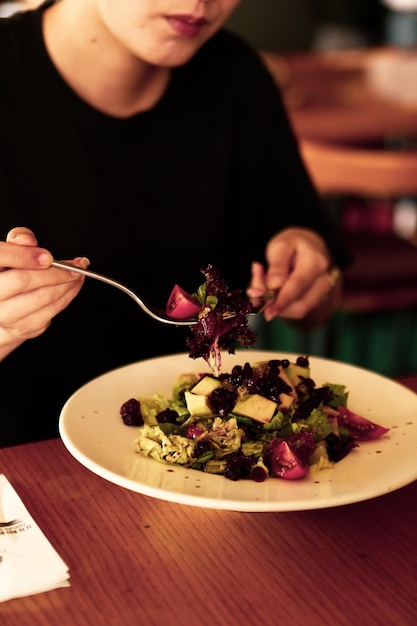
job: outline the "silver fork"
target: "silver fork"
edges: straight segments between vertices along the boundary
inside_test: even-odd
[[[132,290],[118,281],[93,271],[77,267],[69,263],[61,261],[53,261],[51,266],[61,269],[78,273],[87,277],[92,278],[112,286],[122,291],[133,299],[140,308],[147,314],[157,321],[166,324],[177,326],[190,326],[195,325],[198,321],[198,316],[182,320],[174,319],[168,316],[164,310],[147,303]],[[250,315],[258,315],[265,307],[266,301],[271,298],[271,295],[264,297],[265,303],[261,307],[255,308],[251,311]],[[232,313],[229,317],[235,317]]]

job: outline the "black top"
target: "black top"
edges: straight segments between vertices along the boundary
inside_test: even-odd
[[[210,40],[188,64],[174,70],[166,95],[152,110],[121,120],[99,112],[75,95],[57,72],[46,51],[41,32],[42,7],[0,21],[0,238],[16,225],[32,228],[41,246],[48,248],[58,260],[83,255],[90,259],[92,269],[123,281],[147,300],[163,307],[175,282],[191,292],[205,280],[199,270],[210,263],[220,271],[231,288],[246,288],[252,259],[263,260],[265,242],[277,231],[292,224],[312,227],[325,236],[339,265],[344,263],[339,244],[304,169],[275,84],[256,54],[237,38],[223,31]],[[186,350],[185,339],[190,331],[161,325],[147,317],[128,296],[108,286],[87,279],[81,293],[39,338],[29,340],[0,363],[0,446],[57,436],[58,415],[65,400],[79,387],[103,372],[148,357]]]

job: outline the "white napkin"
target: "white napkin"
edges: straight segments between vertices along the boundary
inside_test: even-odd
[[[51,590],[56,588],[69,586],[69,575],[68,568],[31,516],[16,492],[4,475],[0,475],[0,602],[14,598],[26,596]]]

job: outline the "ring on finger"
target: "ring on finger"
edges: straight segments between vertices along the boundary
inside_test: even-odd
[[[327,275],[329,282],[329,288],[322,298],[322,302],[327,302],[331,297],[333,291],[339,279],[341,274],[341,270],[337,267],[333,267],[329,272]]]

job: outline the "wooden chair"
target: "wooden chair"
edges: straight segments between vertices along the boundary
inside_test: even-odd
[[[379,196],[392,198],[417,195],[417,150],[404,151],[380,149],[370,149],[366,147],[351,146],[300,139],[300,148],[308,169],[317,187],[323,195],[336,194],[357,194],[367,196]]]
[[[365,197],[378,197],[394,199],[399,197],[412,196],[417,197],[417,151],[373,150],[366,148],[339,145],[301,139],[300,146],[305,162],[315,184],[324,197],[354,195]],[[375,232],[362,233],[346,232],[346,241],[352,252],[354,260],[352,267],[346,272],[344,308],[354,312],[377,311],[407,308],[417,306],[417,247],[409,241],[401,239],[394,233],[382,234]]]
[[[417,60],[417,53],[388,47],[384,48],[318,53],[300,53],[285,55],[266,53],[261,54],[283,94],[305,163],[318,190],[324,198],[356,196],[366,198],[396,199],[409,196],[417,197],[417,150],[415,144],[417,133],[417,99],[405,102],[395,90],[398,86],[394,80],[388,81],[386,71],[390,72],[389,76],[400,74],[399,68],[412,66],[413,71]],[[417,246],[392,234],[346,232],[346,240],[353,253],[354,261],[346,276],[344,308],[355,313],[398,309],[417,306]],[[387,149],[386,143],[402,137],[414,139],[414,147],[405,150]],[[391,98],[387,90],[391,82],[393,91]],[[412,86],[411,97],[417,90]]]
[[[370,49],[329,53],[263,54],[266,63],[281,90],[306,165],[319,192],[335,211],[353,201],[358,201],[371,225],[374,217],[369,208],[374,201],[382,201],[391,207],[402,197],[417,198],[417,102],[405,105],[402,98],[382,97],[382,90],[375,88],[375,68],[380,69],[380,60],[399,60],[405,52],[389,49]],[[417,246],[391,232],[371,228],[361,232],[347,227],[339,211],[338,215],[354,260],[345,277],[345,293],[342,309],[325,328],[307,336],[288,328],[278,320],[268,325],[265,341],[267,348],[315,354],[358,365],[388,376],[399,376],[417,371],[417,352],[413,347],[417,340]],[[405,150],[386,149],[387,143],[399,138],[411,138],[410,147]]]

